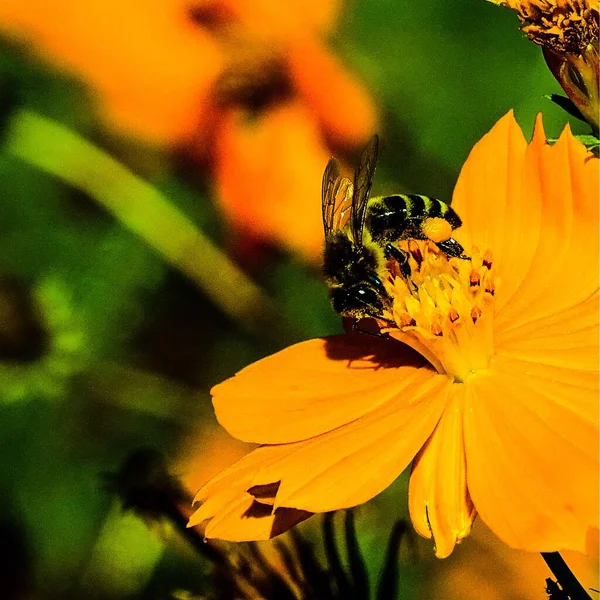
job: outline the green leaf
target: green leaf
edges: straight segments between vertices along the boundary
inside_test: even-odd
[[[549,95],[545,95],[544,97],[552,102],[567,112],[567,113],[581,121],[586,123],[588,122],[576,106],[568,97],[557,94],[551,94]]]

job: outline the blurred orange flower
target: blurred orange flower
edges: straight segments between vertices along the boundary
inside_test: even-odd
[[[225,116],[219,135],[215,141],[215,171],[217,196],[230,221],[241,234],[248,234],[256,240],[266,231],[271,233],[274,240],[289,248],[300,249],[312,257],[319,257],[323,242],[321,211],[318,201],[320,190],[320,176],[329,157],[327,150],[320,139],[318,126],[302,103],[293,101],[275,107],[257,118],[254,123],[248,123],[242,109],[232,110]]]
[[[58,67],[85,80],[97,94],[101,115],[108,123],[126,133],[161,145],[189,147],[195,159],[206,161],[214,170],[217,195],[226,218],[241,232],[263,241],[274,241],[313,260],[320,255],[322,232],[321,220],[316,199],[320,192],[320,174],[332,151],[346,153],[363,144],[376,128],[376,110],[367,92],[328,50],[322,39],[332,28],[340,6],[336,0],[310,4],[236,0],[108,0],[90,3],[7,0],[0,4],[0,32],[22,41]]]
[[[59,68],[86,81],[97,95],[102,116],[110,123],[129,134],[160,143],[167,143],[188,138],[203,121],[203,114],[223,64],[222,52],[210,34],[196,26],[186,13],[186,2],[182,0],[141,0],[90,2],[71,2],[40,0],[4,0],[0,5],[0,31],[23,42]]]
[[[207,483],[196,498],[204,502],[191,519],[191,525],[209,519],[205,536],[233,540],[264,539],[274,535],[297,519],[366,502],[387,487],[413,461],[408,506],[417,532],[434,539],[437,556],[445,558],[470,531],[476,512],[507,545],[531,551],[584,550],[587,531],[598,520],[598,161],[566,130],[554,147],[547,144],[540,119],[532,141],[528,145],[512,114],[508,114],[473,148],[457,182],[453,204],[465,223],[456,239],[470,250],[471,261],[447,257],[425,243],[413,249],[411,283],[399,275],[390,285],[397,327],[388,329],[391,340],[356,334],[302,342],[254,364],[213,389],[216,418],[236,438],[264,444]]]
[[[321,174],[330,155],[336,150],[347,153],[364,144],[376,128],[376,110],[368,94],[323,44],[319,37],[330,25],[335,11],[330,7],[324,12],[327,3],[311,8],[276,5],[265,0],[248,6],[242,2],[231,1],[228,5],[232,14],[239,20],[222,27],[218,33],[227,48],[227,62],[217,86],[214,128],[198,138],[199,153],[208,147],[214,166],[217,197],[226,216],[236,229],[254,240],[271,241],[314,260],[320,257],[322,246],[322,221],[318,202]]]

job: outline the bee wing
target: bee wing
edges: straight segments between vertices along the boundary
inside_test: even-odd
[[[331,158],[324,172],[322,186],[322,208],[324,229],[326,239],[332,232],[343,228],[346,224],[349,218],[353,202],[353,183],[348,179],[341,176],[341,170],[339,162],[335,159]]]
[[[353,190],[352,230],[355,245],[359,246],[362,245],[362,239],[367,203],[371,189],[376,166],[379,145],[378,136],[374,135],[362,154],[359,166],[355,172]]]

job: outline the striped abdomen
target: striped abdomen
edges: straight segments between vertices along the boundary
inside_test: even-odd
[[[368,204],[365,221],[365,226],[374,241],[381,244],[406,239],[427,239],[421,227],[426,219],[435,217],[442,218],[448,222],[452,229],[460,227],[461,221],[456,212],[447,204],[439,200],[421,195],[397,195],[371,198]]]

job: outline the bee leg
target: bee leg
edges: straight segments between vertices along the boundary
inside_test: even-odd
[[[453,257],[464,259],[468,259],[471,258],[464,253],[464,248],[457,241],[452,238],[437,243],[438,248],[448,256]]]
[[[402,250],[389,243],[386,246],[384,252],[387,259],[392,258],[396,260],[398,264],[401,273],[404,278],[410,277],[411,273],[411,269],[408,260],[408,254]]]
[[[353,322],[353,328],[352,326],[353,331],[364,334],[380,338],[386,338],[388,337],[387,333],[383,333],[360,328],[359,326],[362,319],[355,319]],[[382,317],[376,317],[380,319]],[[386,320],[388,319],[383,319]]]

